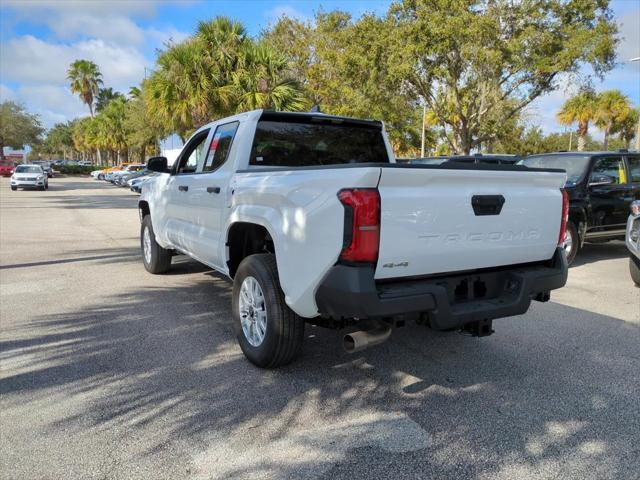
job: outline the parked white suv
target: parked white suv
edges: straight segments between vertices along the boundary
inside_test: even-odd
[[[15,166],[15,171],[11,177],[11,181],[10,185],[11,189],[15,191],[19,188],[37,188],[41,190],[45,190],[48,189],[48,176],[40,165],[28,164]]]
[[[386,339],[394,326],[411,317],[438,330],[461,328],[479,336],[492,334],[491,319],[525,313],[532,300],[548,301],[550,291],[565,285],[568,265],[558,239],[564,238],[568,205],[563,189],[566,178],[564,171],[520,166],[463,164],[423,165],[396,164],[382,123],[310,113],[280,113],[258,110],[223,119],[200,128],[186,144],[170,170],[164,157],[150,158],[147,168],[164,173],[144,184],[140,201],[142,258],[148,272],[165,273],[175,252],[186,254],[233,279],[232,312],[238,340],[247,358],[256,365],[270,368],[290,362],[300,350],[305,322],[334,328],[357,326],[363,329],[345,336],[344,345],[351,352]]]

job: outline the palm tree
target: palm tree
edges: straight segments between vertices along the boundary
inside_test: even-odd
[[[640,109],[630,109],[627,115],[621,120],[616,123],[613,128],[611,134],[618,134],[620,138],[624,143],[626,150],[630,148],[631,140],[636,136],[640,114]]]
[[[570,125],[577,121],[578,127],[578,151],[583,151],[585,144],[590,122],[595,118],[596,110],[596,98],[594,93],[589,90],[584,90],[576,95],[568,99],[563,105],[557,116],[559,123],[566,125]]]
[[[217,85],[217,80],[212,72],[206,66],[204,60],[204,50],[202,44],[195,40],[191,39],[173,46],[159,56],[157,61],[158,67],[150,77],[144,82],[144,87],[148,92],[148,112],[155,122],[169,124],[178,135],[184,139],[189,132],[205,123],[211,117],[210,106],[210,98]]]
[[[603,146],[604,150],[608,150],[608,142],[609,136],[617,123],[624,120],[629,113],[631,109],[628,97],[627,97],[618,90],[609,90],[598,95],[596,102],[596,125],[604,131],[604,137]]]
[[[226,88],[231,92],[231,96],[234,100],[236,111],[249,110],[261,108],[268,108],[278,110],[301,110],[306,105],[301,90],[297,82],[284,76],[288,66],[287,59],[267,45],[249,45],[245,49],[241,62],[241,67],[232,73],[232,82]]]
[[[100,87],[103,83],[101,74],[97,65],[89,60],[76,60],[71,65],[67,73],[67,78],[70,82],[71,92],[79,95],[81,99],[89,108],[91,117],[95,116],[93,107],[94,101],[98,95]]]
[[[110,102],[118,98],[124,98],[124,95],[122,93],[115,91],[110,87],[106,88],[100,88],[98,94],[96,98],[96,104],[95,108],[96,112],[100,112],[105,109]]]

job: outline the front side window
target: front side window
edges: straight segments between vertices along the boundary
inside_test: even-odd
[[[196,135],[185,148],[180,157],[179,164],[176,171],[177,174],[184,174],[195,173],[200,162],[204,159],[206,142],[209,130],[204,130]]]
[[[203,172],[209,172],[215,170],[225,163],[228,157],[234,137],[240,122],[232,122],[217,127],[212,139],[205,163],[203,168]]]
[[[604,178],[608,177],[612,179],[614,184],[621,184],[626,183],[624,163],[621,157],[609,157],[598,159],[594,165],[592,170],[591,177],[591,182],[600,182]]]

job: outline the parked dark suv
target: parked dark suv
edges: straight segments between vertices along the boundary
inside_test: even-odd
[[[569,219],[564,245],[569,264],[574,259],[584,242],[599,242],[617,239],[624,240],[625,230],[630,205],[633,200],[640,199],[640,152],[620,151],[618,152],[569,152],[553,153],[530,156],[524,159],[520,163],[530,167],[559,168],[566,170],[568,178],[565,187],[570,200]]]

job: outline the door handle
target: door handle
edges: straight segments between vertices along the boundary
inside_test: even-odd
[[[189,187],[184,185],[180,185],[179,187],[178,185],[178,190],[181,191],[185,192],[189,190],[188,189]]]
[[[212,193],[219,194],[221,190],[221,188],[217,186],[213,187],[207,187],[206,191],[209,193]]]

